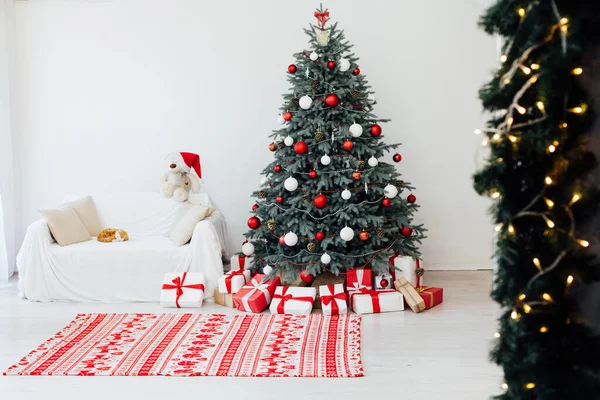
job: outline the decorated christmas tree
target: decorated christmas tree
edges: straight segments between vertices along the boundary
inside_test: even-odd
[[[373,115],[374,94],[359,66],[357,57],[351,52],[352,46],[344,37],[344,32],[329,24],[329,12],[321,8],[314,13],[317,23],[304,30],[309,37],[309,48],[296,52],[294,63],[287,67],[287,76],[292,88],[285,96],[278,120],[280,128],[273,132],[269,148],[275,157],[264,170],[260,188],[252,195],[257,199],[247,224],[251,229],[246,235],[248,242],[242,248],[244,254],[254,256],[256,268],[262,268],[268,273],[278,269],[288,280],[295,280],[299,273],[306,281],[327,270],[339,274],[348,269],[370,267],[380,272],[388,271],[390,257],[397,253],[417,257],[420,240],[424,238],[424,227],[411,223],[418,206],[410,184],[402,180],[395,166],[387,161],[401,162],[401,154],[385,155],[400,145],[384,143],[382,123],[388,122]]]
[[[598,126],[594,124],[597,101],[590,90],[598,90],[597,61],[600,38],[600,2],[596,0],[555,0],[533,1],[499,0],[482,18],[481,24],[488,33],[504,37],[502,63],[491,82],[481,90],[480,97],[492,117],[485,128],[475,132],[485,135],[484,144],[491,147],[489,163],[475,175],[475,189],[495,200],[492,211],[498,234],[496,258],[498,266],[493,297],[504,309],[492,357],[504,370],[503,394],[498,399],[591,399],[600,397],[600,338],[586,321],[581,310],[581,290],[599,278],[600,264],[597,255],[599,193],[597,183],[597,164],[590,138],[598,135]]]

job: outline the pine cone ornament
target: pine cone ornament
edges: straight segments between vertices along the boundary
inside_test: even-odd
[[[320,85],[320,82],[317,80],[313,80],[312,83],[312,87],[313,89],[317,89]]]
[[[307,246],[307,250],[310,252],[314,252],[316,249],[316,244],[312,242],[309,242]]]
[[[282,150],[286,147],[283,141],[279,141],[281,142],[277,142],[279,143],[277,144],[279,149]]]
[[[378,237],[379,238],[383,238],[385,235],[385,230],[382,228],[377,228],[376,232]]]
[[[294,98],[290,100],[291,105],[295,107],[298,107],[299,105],[299,100],[298,98]]]
[[[311,199],[309,195],[307,194],[306,194],[302,196],[302,199],[306,202],[311,202]]]
[[[315,133],[315,138],[317,142],[319,142],[325,139],[325,136],[323,132],[319,131]]]
[[[261,190],[259,193],[259,197],[263,199],[266,199],[267,197],[267,192],[265,190]]]
[[[402,180],[399,180],[395,181],[394,185],[399,189],[401,189],[404,185],[404,181]]]
[[[355,99],[360,99],[362,95],[361,96],[361,92],[356,90],[352,90],[351,93],[352,98]]]
[[[364,170],[365,166],[365,162],[364,160],[360,160],[358,164],[358,169],[360,170]]]
[[[276,220],[272,219],[271,219],[267,221],[267,225],[269,229],[269,230],[274,231],[277,226],[278,222]]]

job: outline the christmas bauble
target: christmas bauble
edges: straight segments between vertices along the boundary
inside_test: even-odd
[[[292,118],[292,113],[288,111],[287,111],[283,113],[282,116],[285,121],[290,121]]]
[[[267,221],[267,225],[269,229],[270,230],[274,230],[277,226],[277,221],[273,219],[271,219]]]
[[[350,140],[346,140],[343,144],[343,148],[348,151],[352,150],[353,146],[353,142]]]
[[[331,256],[327,253],[323,253],[320,259],[323,264],[329,264],[331,261]]]
[[[385,230],[382,228],[377,228],[376,232],[378,237],[379,238],[383,238],[385,235]]]
[[[389,282],[388,279],[384,278],[382,279],[381,279],[379,283],[382,288],[385,288],[389,286]]]
[[[254,216],[253,216],[249,218],[247,222],[249,228],[255,230],[253,229],[257,229],[260,225],[260,220],[258,217]]]
[[[291,136],[287,136],[284,140],[284,144],[287,146],[292,146],[294,142],[293,138]]]
[[[288,67],[288,72],[290,73],[294,73],[298,70],[297,69],[296,65],[292,64],[291,63]]]
[[[331,93],[327,95],[325,99],[325,102],[328,106],[333,107],[337,106],[339,103],[339,97],[336,95],[332,93]]]
[[[343,58],[339,60],[339,69],[342,73],[343,72],[347,71],[350,67],[350,61],[347,59]]]
[[[259,208],[258,204],[254,204],[252,207],[252,211],[254,211]]]
[[[317,241],[321,241],[325,238],[325,234],[323,232],[319,231],[315,233],[315,238]]]
[[[269,144],[269,150],[273,152],[277,150],[277,147],[275,143],[273,142]]]
[[[281,195],[278,195],[276,198],[276,202],[280,204],[283,203],[284,199]]]
[[[412,228],[411,228],[404,226],[403,226],[400,231],[401,235],[407,237],[411,235],[413,231]]]
[[[368,161],[369,166],[374,167],[378,165],[378,159],[373,156],[371,156]]]
[[[393,161],[397,163],[401,161],[402,160],[402,156],[398,153],[397,153],[393,155]]]
[[[398,191],[397,187],[391,184],[389,184],[384,187],[384,193],[385,197],[391,199],[396,197],[398,193]]]
[[[311,107],[313,101],[312,100],[310,96],[306,95],[303,95],[299,100],[299,105],[302,109],[307,110]]]
[[[317,208],[321,209],[327,206],[328,200],[326,196],[322,194],[318,194],[314,199],[314,204]]]
[[[281,245],[285,245],[285,235],[282,235],[281,237],[280,235],[279,242]]]
[[[291,232],[288,232],[285,236],[284,241],[285,239],[285,244],[291,247],[296,245],[298,241],[298,237],[295,233]]]
[[[305,141],[298,141],[294,146],[294,150],[298,155],[304,154],[308,151],[308,147]]]
[[[325,137],[323,132],[319,131],[315,133],[315,138],[317,142],[323,141]]]
[[[369,236],[369,233],[367,231],[363,230],[362,230],[359,235],[359,239],[363,241],[364,241],[368,240]]]
[[[388,198],[384,198],[382,201],[382,205],[385,207],[389,207],[391,204],[391,200]]]
[[[314,51],[310,53],[310,56],[309,56],[312,61],[316,61],[318,58],[318,54]]]
[[[317,178],[318,174],[317,175],[317,171],[313,170],[312,169],[309,173],[309,177],[313,179]]]
[[[273,269],[270,265],[267,265],[263,267],[263,274],[268,275],[272,273]]]
[[[411,204],[416,202],[416,196],[415,196],[412,194],[411,194],[407,197],[407,201]]]
[[[259,197],[263,199],[266,199],[267,197],[267,192],[265,190],[261,190],[260,192],[259,190]]]
[[[368,103],[372,104],[375,103],[376,100],[374,94],[370,93],[369,95],[368,93],[367,99]]]
[[[362,126],[356,123],[353,123],[349,128],[349,130],[352,136],[355,137],[359,137],[362,135],[363,131],[363,130]]]
[[[310,252],[314,252],[316,249],[316,244],[312,242],[309,242],[307,246],[307,250]]]
[[[341,193],[341,197],[345,200],[349,200],[351,197],[351,193],[348,189],[344,189]]]
[[[305,270],[304,270],[300,272],[300,277],[303,282],[310,283],[314,280],[314,276],[310,274]]]
[[[357,76],[358,75],[359,75],[361,71],[360,70],[357,66],[353,71],[353,75]]]
[[[340,237],[345,241],[350,241],[353,239],[354,235],[354,230],[351,228],[347,226],[340,231]]]
[[[381,135],[382,131],[382,128],[377,124],[375,124],[371,126],[370,131],[372,136],[376,136],[376,137]]]
[[[352,176],[353,180],[357,181],[361,179],[361,172],[357,171],[353,172]]]
[[[278,173],[281,172],[282,168],[281,165],[278,164],[274,166],[274,172]]]
[[[336,64],[335,61],[329,60],[331,61],[328,61],[327,66],[330,70],[331,69],[335,68]]]
[[[295,191],[296,190],[298,186],[298,182],[295,178],[291,177],[289,177],[284,181],[284,185],[285,189],[291,192]]]
[[[278,115],[277,119],[277,123],[280,125],[284,125],[285,123],[285,121],[282,115]]]
[[[323,155],[320,160],[322,165],[329,165],[331,161],[331,158],[327,155]]]
[[[248,242],[247,242],[242,245],[242,253],[247,256],[251,256],[254,252],[255,249],[252,243]]]

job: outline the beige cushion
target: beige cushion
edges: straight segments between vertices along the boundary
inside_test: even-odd
[[[91,196],[87,196],[80,199],[69,202],[61,205],[71,207],[77,215],[91,236],[97,236],[98,234],[103,228],[100,221],[95,204]]]
[[[82,222],[72,208],[68,207],[63,207],[56,209],[40,210],[39,212],[44,218],[49,227],[52,234],[56,241],[60,246],[64,246],[90,240],[91,236]]]
[[[176,245],[181,246],[190,241],[195,227],[198,222],[210,216],[215,210],[215,208],[196,205],[189,209],[181,219],[174,227],[171,232],[170,238]]]

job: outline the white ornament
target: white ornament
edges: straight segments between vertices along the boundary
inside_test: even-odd
[[[322,165],[329,165],[331,161],[331,158],[327,155],[325,155],[321,157],[321,161],[320,159]]]
[[[378,164],[378,159],[373,156],[371,156],[368,160],[368,162],[369,166],[374,167],[376,167]]]
[[[345,200],[349,200],[351,197],[351,193],[348,189],[344,189],[341,194],[341,197]]]
[[[392,199],[396,197],[398,193],[398,190],[396,186],[389,184],[384,188],[384,194],[386,198]]]
[[[247,256],[251,256],[254,252],[255,249],[252,243],[248,242],[242,245],[242,252]]]
[[[291,247],[296,245],[298,241],[298,237],[295,233],[291,232],[289,232],[284,236],[284,240],[285,244]]]
[[[288,136],[284,139],[284,144],[287,146],[292,146],[294,143],[294,141],[292,137]]]
[[[318,32],[317,32],[316,36],[317,42],[320,46],[326,46],[329,42],[329,31],[323,30]]]
[[[368,94],[367,99],[368,103],[372,104],[376,101],[375,98],[374,94],[370,93],[372,94]]]
[[[263,274],[267,275],[271,274],[271,273],[273,270],[273,268],[269,265],[267,265],[263,267]]]
[[[308,95],[303,95],[299,100],[299,105],[302,109],[307,110],[311,107],[313,101],[312,100]]]
[[[342,58],[339,62],[339,69],[342,73],[343,72],[347,71],[350,67],[350,62],[348,59]]]
[[[320,259],[323,264],[329,264],[331,261],[331,256],[327,253],[323,253]]]
[[[291,192],[295,191],[296,190],[298,186],[298,182],[295,178],[291,177],[289,177],[284,181],[284,185],[285,189]]]
[[[352,136],[356,138],[361,136],[363,132],[363,130],[362,126],[356,123],[354,123],[350,126],[349,130]]]
[[[319,56],[318,55],[315,51],[311,52],[310,57],[310,58],[312,61],[316,61],[317,60]]]
[[[340,237],[345,241],[350,241],[353,239],[354,235],[354,230],[351,228],[347,226],[340,231]]]
[[[285,120],[281,114],[279,115],[278,115],[277,119],[277,123],[280,125],[284,125],[286,121]]]
[[[268,178],[269,177],[263,176],[260,181],[260,185],[263,186],[267,184],[268,182]]]

